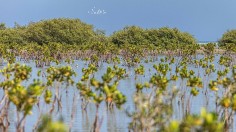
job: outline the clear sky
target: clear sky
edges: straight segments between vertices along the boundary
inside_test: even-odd
[[[78,18],[87,23],[92,24],[96,28],[105,30],[108,35],[115,31],[121,29],[125,26],[132,25],[136,25],[145,28],[159,28],[165,26],[178,28],[182,31],[188,32],[195,36],[200,41],[217,41],[225,31],[232,29],[236,29],[236,0],[0,0],[0,22],[4,22],[9,26],[13,26],[15,21],[21,25],[25,25],[32,21],[35,22],[44,19],[64,17],[69,18]],[[97,12],[100,8],[100,14],[95,14],[92,12]]]

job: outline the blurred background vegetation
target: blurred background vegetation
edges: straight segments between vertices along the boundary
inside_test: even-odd
[[[165,27],[158,29],[143,29],[137,26],[127,26],[120,30],[115,32],[111,36],[106,36],[104,30],[95,30],[93,26],[80,21],[79,19],[58,18],[56,19],[44,20],[37,22],[30,22],[28,25],[22,26],[16,23],[13,28],[9,28],[3,23],[0,24],[0,43],[4,44],[8,44],[13,43],[19,44],[36,43],[40,45],[45,44],[52,42],[60,43],[65,44],[72,44],[83,45],[101,41],[105,43],[112,43],[118,45],[130,44],[135,45],[147,45],[162,46],[166,47],[169,44],[192,44],[196,43],[196,39],[188,33],[182,32],[175,28],[171,28]]]

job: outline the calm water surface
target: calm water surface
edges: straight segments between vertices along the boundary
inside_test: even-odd
[[[133,97],[135,93],[135,83],[139,82],[143,83],[147,81],[156,73],[153,67],[153,64],[157,64],[161,62],[158,60],[154,62],[144,63],[141,64],[145,66],[145,75],[139,76],[135,79],[134,68],[130,68],[126,67],[121,64],[119,66],[127,69],[128,74],[129,72],[129,77],[124,80],[121,80],[119,84],[119,90],[126,95],[127,101],[121,109],[107,110],[105,103],[102,103],[99,110],[99,118],[102,124],[101,128],[101,132],[124,132],[128,131],[128,125],[131,120],[126,114],[126,111],[130,111],[130,112],[134,110]],[[76,98],[77,104],[73,127],[72,130],[74,132],[87,132],[92,130],[92,128],[96,112],[95,104],[90,103],[87,108],[87,113],[81,109],[81,102],[78,91],[75,87],[71,87],[67,88],[68,92],[66,94],[66,89],[63,84],[60,89],[62,97],[62,111],[57,112],[56,108],[53,114],[53,119],[58,120],[59,118],[63,118],[64,122],[69,125],[71,121],[71,114],[74,94],[79,96]],[[191,113],[198,114],[203,106],[209,110],[207,111],[215,111],[215,96],[213,92],[208,92],[209,103],[206,103],[206,97],[202,91],[197,97],[192,97],[191,109]],[[50,109],[52,105],[43,103],[43,97],[40,103],[40,107],[33,107],[33,114],[28,116],[26,120],[26,132],[30,132],[37,121],[37,120],[40,115],[39,108],[46,114]],[[81,69],[88,66],[85,63],[85,62],[77,60],[77,61],[70,65],[78,75],[72,79],[77,83],[81,79],[82,73]],[[46,68],[36,68],[34,62],[32,61],[24,64],[32,66],[32,74],[30,80],[24,83],[26,86],[34,80],[38,78],[46,82],[46,77],[37,77],[37,71],[41,70],[46,73]],[[209,80],[213,80],[217,78],[216,73],[211,74],[209,77],[204,76],[203,69],[199,69],[195,67],[190,65],[188,69],[192,69],[201,76],[204,81],[204,88],[207,88]],[[177,103],[181,100],[177,97],[174,104],[174,110],[173,119],[177,120],[181,120],[183,115],[182,108]],[[15,131],[15,125],[16,117],[15,113],[16,109],[12,104],[9,113],[10,123],[11,121],[10,131]],[[105,73],[107,67],[114,65],[103,63],[99,69],[97,73],[95,73],[95,78],[101,80],[101,76]],[[214,63],[217,70],[221,68],[218,63],[219,57],[216,57]],[[176,85],[178,89],[181,83],[180,78]],[[63,63],[59,64],[64,66],[69,64]],[[3,91],[0,92],[1,98],[3,94]],[[231,130],[236,132],[236,127]],[[198,58],[202,58],[204,56],[198,56]],[[173,87],[173,84],[168,87]],[[173,70],[175,67],[173,64]],[[2,65],[0,68],[4,68]],[[236,126],[236,123],[233,124]],[[21,62],[19,63],[25,63]]]

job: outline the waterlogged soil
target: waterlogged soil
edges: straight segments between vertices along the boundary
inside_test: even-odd
[[[134,111],[133,95],[134,95],[136,91],[135,84],[139,82],[141,83],[148,82],[152,76],[156,73],[155,69],[153,67],[154,64],[159,64],[162,56],[152,62],[145,63],[144,61],[138,65],[142,64],[145,68],[145,75],[135,75],[134,67],[128,67],[123,65],[124,62],[121,62],[118,66],[126,69],[129,76],[123,80],[120,81],[118,88],[127,98],[127,102],[123,105],[121,109],[115,108],[112,110],[108,110],[104,102],[101,105],[99,111],[99,120],[101,124],[101,132],[111,131],[114,132],[123,132],[128,131],[128,126],[131,119],[127,116],[126,111],[130,112]],[[91,131],[92,129],[96,111],[95,105],[92,103],[88,104],[87,111],[81,110],[81,100],[76,86],[71,86],[67,87],[64,85],[60,85],[60,90],[62,97],[61,99],[62,103],[62,109],[58,111],[56,106],[52,116],[54,120],[62,119],[67,125],[71,124],[71,115],[73,103],[73,99],[74,95],[78,95],[76,99],[77,105],[75,115],[73,122],[72,132],[84,132]],[[201,108],[205,107],[209,111],[215,111],[216,109],[215,101],[216,99],[215,93],[209,90],[208,85],[210,80],[215,80],[217,76],[216,72],[206,76],[204,74],[205,69],[199,68],[192,65],[189,65],[188,69],[191,69],[195,71],[195,73],[201,77],[203,81],[203,87],[200,91],[198,96],[192,97],[191,102],[190,109],[190,113],[195,114],[200,114]],[[44,114],[49,113],[51,106],[50,104],[45,104],[42,96],[39,104],[34,107],[31,115],[26,118],[25,132],[32,131],[32,130],[37,121],[41,110]],[[78,60],[74,60],[76,61],[72,64],[68,64],[64,62],[60,63],[59,66],[63,66],[70,65],[77,74],[78,75],[72,79],[77,83],[81,79],[82,75],[82,68],[88,67],[87,62]],[[38,77],[37,75],[38,69],[45,73],[47,68],[48,67],[40,68],[36,68],[34,61],[31,61],[26,63],[22,61],[18,61],[19,63],[28,65],[32,67],[32,72],[31,77],[28,81],[23,83],[26,86],[32,82],[33,82],[33,79],[39,79],[46,82],[46,77],[42,76]],[[173,119],[180,121],[183,117],[184,110],[182,104],[179,94],[174,101],[173,106]],[[9,131],[15,131],[16,114],[16,110],[15,106],[11,105],[9,113],[10,125]],[[102,65],[98,68],[98,72],[95,73],[95,78],[101,81],[101,76],[104,74],[108,66],[113,66],[113,64],[102,63]],[[170,83],[168,86],[169,90],[174,87],[180,89],[181,86],[186,86],[186,80],[177,79],[179,80],[175,83]],[[216,70],[221,70],[225,68],[218,64],[219,56],[216,56],[214,62]],[[187,97],[190,95],[190,87],[186,92]],[[171,72],[174,73],[175,65],[173,63]],[[218,93],[222,96],[223,89],[222,87]],[[0,92],[0,97],[4,96],[2,89]],[[151,91],[145,89],[143,93],[147,93]],[[197,56],[198,59],[203,58],[203,56]],[[3,64],[0,68],[3,68],[7,64]],[[231,131],[236,131],[236,128],[232,128]],[[180,58],[176,57],[176,60],[180,60]],[[168,73],[168,78],[170,77],[170,73]],[[1,77],[0,81],[3,81],[3,78]],[[236,123],[234,122],[233,126],[236,126]],[[229,74],[227,75],[230,77],[232,76]],[[234,121],[236,118],[234,114]],[[57,64],[51,64],[55,66]],[[53,86],[51,89],[54,90]],[[185,100],[186,105],[187,100]]]

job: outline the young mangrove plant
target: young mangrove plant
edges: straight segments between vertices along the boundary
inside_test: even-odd
[[[83,68],[82,70],[83,74],[81,79],[80,82],[77,83],[77,89],[79,90],[81,98],[82,103],[81,108],[86,111],[87,106],[90,101],[90,97],[92,96],[92,89],[90,87],[90,82],[89,82],[92,77],[93,75],[94,77],[94,73],[97,72],[98,68],[93,64],[89,64],[88,68]]]
[[[52,66],[47,69],[47,86],[48,86],[47,90],[46,95],[45,94],[47,100],[44,101],[49,102],[50,102],[48,98],[52,96],[50,91],[48,90],[52,90],[48,87],[54,87],[54,98],[51,110],[50,111],[51,114],[54,110],[55,104],[57,101],[58,107],[58,112],[62,107],[61,100],[61,96],[60,91],[63,89],[60,89],[63,83],[66,83],[66,92],[67,94],[67,89],[69,86],[74,84],[72,77],[76,75],[72,68],[68,66],[60,67],[52,67]]]
[[[20,132],[24,130],[26,116],[32,113],[31,111],[33,107],[38,101],[38,97],[40,97],[45,87],[39,80],[34,80],[34,82],[27,87],[23,86],[22,83],[30,78],[31,69],[30,67],[25,65],[21,65],[17,63],[17,64],[12,65],[8,65],[8,66],[1,70],[1,74],[5,77],[5,81],[4,81],[0,83],[0,87],[3,88],[4,92],[4,96],[2,100],[1,99],[1,104],[5,104],[1,107],[1,118],[0,122],[1,130],[6,132],[9,125],[8,116],[9,106],[11,102],[15,105],[16,109],[17,120],[16,125],[16,130]]]
[[[90,79],[91,88],[81,82],[79,82],[77,83],[77,87],[80,91],[82,97],[88,99],[86,100],[90,100],[95,103],[96,107],[96,115],[93,128],[94,131],[97,132],[100,130],[101,124],[98,123],[99,116],[98,114],[101,102],[104,101],[106,102],[108,108],[112,108],[114,105],[118,107],[119,108],[126,102],[126,98],[118,89],[119,80],[123,79],[125,76],[126,71],[125,69],[114,66],[113,68],[109,67],[108,67],[106,72],[102,77],[102,81],[99,81],[94,78]]]

